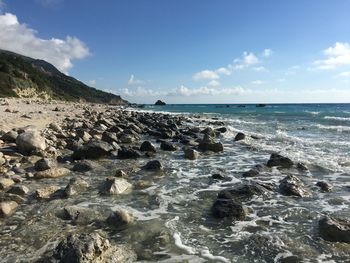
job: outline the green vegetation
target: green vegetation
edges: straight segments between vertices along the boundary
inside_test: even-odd
[[[96,89],[88,86],[72,77],[63,74],[52,65],[45,61],[41,60],[37,60],[14,53],[8,51],[0,50],[0,97],[17,97],[18,95],[15,90],[34,89],[37,94],[47,94],[53,99],[73,101],[83,100],[89,102],[122,104],[128,103],[119,96]]]

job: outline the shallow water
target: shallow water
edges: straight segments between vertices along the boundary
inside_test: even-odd
[[[123,160],[101,160],[99,169],[87,173],[84,177],[92,186],[90,190],[74,198],[53,200],[49,202],[33,202],[17,212],[1,229],[0,252],[3,262],[30,262],[37,258],[42,252],[53,248],[58,241],[72,231],[85,232],[101,229],[108,233],[112,242],[131,244],[137,251],[140,262],[277,262],[287,256],[295,256],[304,262],[349,262],[350,254],[350,244],[333,243],[325,241],[318,236],[317,221],[322,215],[333,214],[349,218],[350,206],[349,147],[347,133],[342,131],[318,128],[317,125],[340,125],[349,128],[350,122],[325,118],[332,115],[313,108],[303,114],[304,118],[296,119],[295,114],[282,115],[282,108],[259,108],[257,113],[254,106],[243,113],[221,114],[201,114],[201,118],[190,124],[198,126],[202,124],[201,120],[223,121],[230,131],[218,138],[224,143],[224,152],[217,154],[203,154],[198,160],[192,161],[183,159],[182,151],[170,153],[160,151],[155,158],[161,161],[165,168],[163,173],[146,172],[138,169],[149,160],[143,159],[137,161]],[[244,202],[249,212],[247,218],[242,221],[217,220],[211,216],[210,210],[218,191],[239,183],[245,183],[251,181],[271,184],[273,190],[262,196],[258,196]],[[107,226],[102,221],[86,225],[73,225],[57,217],[56,213],[66,205],[70,204],[93,208],[101,213],[101,219],[106,218],[110,211],[119,208],[126,208],[138,219],[134,225],[124,229],[114,229]],[[127,170],[131,181],[144,180],[153,183],[150,187],[140,190],[133,190],[132,194],[117,196],[101,196],[96,187],[108,176],[113,175],[115,170],[121,168]],[[241,174],[256,165],[266,163],[271,151],[279,151],[297,161],[302,161],[308,165],[309,172],[301,172],[297,170],[279,170],[275,168],[250,179],[243,178]],[[288,174],[294,174],[301,178],[313,194],[307,198],[295,198],[280,195],[276,190],[278,182]],[[332,193],[321,193],[314,183],[320,180],[328,180],[334,187]],[[237,131],[243,131],[249,135],[257,135],[260,139],[249,139],[239,142],[233,142],[233,138]],[[62,179],[46,180],[47,185],[57,183],[64,187],[72,176]],[[211,175],[218,172],[228,176],[228,181],[211,180]],[[36,189],[36,181],[26,182],[31,189]],[[261,112],[265,110],[271,113],[267,116]],[[170,106],[162,110],[169,111]],[[316,115],[318,120],[312,118]]]

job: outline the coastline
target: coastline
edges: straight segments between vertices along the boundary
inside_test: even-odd
[[[216,233],[231,230],[230,248],[251,244],[251,250],[234,256],[248,259],[259,252],[262,259],[283,261],[333,253],[340,259],[348,257],[346,241],[341,248],[334,248],[320,238],[318,221],[327,214],[317,210],[317,199],[321,197],[330,199],[339,198],[336,193],[342,187],[334,185],[334,196],[326,190],[332,185],[315,186],[324,180],[312,175],[312,168],[283,156],[270,156],[270,151],[256,150],[244,142],[250,135],[226,135],[228,123],[223,119],[203,118],[197,115],[168,114],[120,108],[108,105],[20,100],[10,99],[3,102],[0,109],[2,136],[2,181],[1,202],[7,202],[13,208],[0,223],[2,237],[0,250],[8,255],[2,260],[17,262],[18,254],[32,261],[55,262],[71,249],[68,237],[70,233],[74,242],[110,242],[102,249],[101,262],[111,260],[111,251],[115,251],[121,262],[139,260],[150,261],[171,259],[180,261],[184,260],[230,262],[235,261],[222,251],[224,236],[214,243]],[[280,225],[286,227],[280,232],[296,231],[292,235],[301,239],[293,244],[265,247],[280,241],[281,235],[270,239],[263,233]],[[186,229],[194,223],[204,231],[196,237],[200,244],[195,248],[196,241],[191,244],[191,230],[195,233],[198,229]],[[34,140],[20,144],[17,137],[24,133],[35,133]],[[204,232],[211,236],[212,247],[205,248]],[[313,245],[308,244],[303,231],[312,236]],[[99,233],[97,237],[80,237],[85,233]],[[339,212],[329,210],[329,216]],[[65,250],[58,243],[65,242]],[[343,180],[346,184],[349,180],[344,175]],[[300,228],[294,229],[295,224],[301,224]],[[84,251],[87,256],[94,251]],[[289,209],[297,214],[289,215]],[[288,203],[288,209],[282,207]]]

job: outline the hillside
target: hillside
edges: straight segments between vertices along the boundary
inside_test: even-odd
[[[120,104],[124,104],[128,102],[123,100],[120,96],[105,92],[88,86],[74,78],[66,75],[62,73],[51,64],[43,60],[38,60],[4,50],[0,50],[0,97],[37,97],[47,99],[53,99],[73,101],[77,101],[81,100],[89,102]]]

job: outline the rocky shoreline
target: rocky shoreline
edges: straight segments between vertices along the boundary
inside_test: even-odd
[[[117,238],[125,229],[135,227],[135,236],[138,218],[128,209],[111,209],[78,205],[87,201],[90,194],[100,196],[106,203],[117,202],[119,198],[142,194],[142,190],[150,188],[156,184],[158,179],[166,177],[169,171],[166,163],[178,161],[173,159],[171,153],[177,153],[180,158],[195,162],[205,156],[216,156],[226,151],[221,139],[227,131],[224,123],[218,120],[205,120],[195,116],[185,116],[127,110],[115,106],[91,104],[67,104],[68,106],[58,106],[54,103],[29,102],[45,106],[46,111],[62,113],[60,119],[54,119],[43,128],[33,125],[18,126],[12,129],[1,131],[0,152],[0,230],[2,237],[0,243],[0,252],[8,251],[8,255],[3,258],[3,262],[132,262],[138,260],[155,260],[153,254],[172,243],[172,235],[162,229],[148,229],[152,234],[136,247]],[[332,186],[324,181],[318,181],[316,185],[306,184],[298,175],[307,172],[309,167],[273,152],[265,163],[259,163],[247,171],[241,171],[241,178],[251,179],[247,182],[229,185],[226,189],[218,191],[216,197],[212,198],[212,205],[208,207],[209,214],[220,224],[245,220],[253,212],[247,205],[252,198],[258,196],[268,196],[275,193],[295,199],[309,198],[315,192],[332,192]],[[315,219],[315,239],[320,237],[329,242],[350,243],[350,222],[346,219],[330,215]],[[286,174],[277,184],[262,183],[253,179],[278,168]],[[223,182],[232,181],[229,176],[219,173],[213,173],[212,180]],[[280,258],[278,262],[300,262],[300,258],[291,255]],[[232,142],[244,141],[248,135],[239,133],[232,137]],[[23,234],[25,228],[37,232],[33,237]],[[56,223],[57,229],[45,229],[45,224]],[[143,206],[146,210],[152,207],[153,200]],[[7,109],[12,105],[2,105]],[[16,251],[22,256],[16,257]]]

